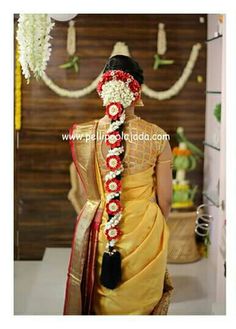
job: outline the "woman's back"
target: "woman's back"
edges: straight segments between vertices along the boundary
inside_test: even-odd
[[[122,175],[123,177],[141,172],[152,167],[155,169],[156,162],[158,157],[164,148],[167,134],[158,126],[152,123],[146,121],[137,116],[131,119],[126,119],[124,126],[124,135],[128,137],[125,141],[125,155],[122,161],[124,168]],[[96,144],[97,157],[103,180],[108,171],[106,164],[107,147],[104,140],[99,139]],[[104,136],[109,126],[109,123],[102,119],[98,121],[97,131],[100,136]]]

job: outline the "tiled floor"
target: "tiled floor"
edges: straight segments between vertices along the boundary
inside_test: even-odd
[[[212,307],[209,294],[207,275],[207,259],[203,259],[197,262],[186,264],[168,264],[168,268],[172,278],[175,289],[169,311],[170,315],[212,315]]]
[[[62,315],[63,309],[64,296],[67,270],[70,252],[70,248],[47,248],[44,256],[43,261],[15,261],[15,315]],[[210,302],[207,293],[207,278],[206,274],[207,264],[207,260],[205,259],[198,262],[190,264],[180,264],[182,265],[169,264],[168,267],[174,283],[175,289],[168,315],[201,315],[212,314]]]

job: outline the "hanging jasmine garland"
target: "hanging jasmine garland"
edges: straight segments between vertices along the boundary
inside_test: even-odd
[[[101,73],[87,86],[78,90],[70,90],[62,88],[55,83],[45,74],[46,66],[51,54],[51,46],[49,42],[51,38],[50,33],[54,25],[51,21],[50,16],[45,14],[21,14],[18,22],[17,39],[19,43],[20,59],[23,74],[25,77],[28,83],[32,72],[36,79],[40,77],[49,88],[61,97],[78,98],[86,96],[95,90],[98,82],[103,74]],[[201,44],[198,43],[193,45],[188,61],[184,69],[182,74],[178,79],[169,89],[162,91],[156,91],[143,84],[142,91],[148,97],[160,100],[170,99],[179,93],[184,86],[191,74],[201,48]],[[122,42],[117,42],[114,46],[111,56],[119,54],[130,56],[129,50],[126,44]],[[158,46],[160,54],[166,51],[166,37],[164,31],[160,31],[160,41]],[[75,70],[78,70],[78,62],[75,57],[73,60],[72,67],[75,63]],[[71,47],[70,51],[74,51],[75,44]],[[156,60],[158,65],[160,65],[159,56]]]
[[[105,139],[109,149],[106,159],[106,166],[109,171],[105,178],[106,204],[106,211],[108,215],[108,220],[105,226],[104,234],[105,234],[107,241],[106,249],[103,256],[101,278],[101,283],[106,287],[110,289],[114,289],[121,279],[121,256],[118,250],[116,250],[115,245],[122,236],[122,232],[118,226],[122,218],[122,205],[120,200],[121,190],[121,174],[123,170],[122,159],[122,155],[124,151],[123,141],[121,133],[123,124],[125,119],[125,108],[131,105],[132,102],[140,98],[140,84],[128,73],[118,70],[110,70],[103,74],[97,86],[97,92],[103,101],[103,105],[106,106],[106,113],[110,120],[110,125],[106,133]]]
[[[23,74],[25,77],[28,83],[31,76],[31,71],[36,78],[40,78],[46,68],[49,59],[51,54],[51,44],[48,42],[51,38],[50,33],[54,25],[55,24],[51,22],[51,18],[46,14],[21,14],[18,21],[17,40],[19,44],[20,54],[20,58],[19,58],[21,65]]]
[[[201,48],[201,44],[197,43],[198,44],[193,45],[188,61],[183,71],[181,76],[177,79],[169,89],[162,91],[157,91],[152,89],[145,84],[142,85],[142,92],[147,96],[154,99],[161,100],[169,99],[177,95],[181,91],[191,74],[198,57]],[[77,90],[71,90],[63,88],[59,86],[50,79],[45,72],[42,76],[42,79],[47,86],[53,91],[61,97],[78,98],[84,97],[94,91],[102,75],[101,73],[87,86],[81,89]],[[110,57],[119,54],[130,56],[130,54],[127,45],[121,42],[117,42],[114,47],[114,48]]]
[[[164,59],[161,58],[162,55],[165,55],[167,48],[167,42],[166,37],[165,26],[163,23],[159,23],[159,27],[157,36],[157,52],[154,56],[154,62],[153,69],[156,70],[161,66],[164,65],[169,65],[174,63],[174,60]]]
[[[79,56],[74,54],[76,53],[76,34],[75,23],[72,19],[69,23],[69,25],[67,33],[67,51],[69,58],[67,62],[59,66],[60,68],[69,69],[75,69],[73,70],[77,73],[79,70]]]

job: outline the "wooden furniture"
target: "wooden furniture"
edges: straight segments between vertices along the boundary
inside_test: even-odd
[[[172,211],[169,217],[167,222],[170,232],[169,244],[168,249],[168,263],[188,263],[197,261],[201,258],[198,251],[195,239],[195,229],[196,211],[182,212]]]

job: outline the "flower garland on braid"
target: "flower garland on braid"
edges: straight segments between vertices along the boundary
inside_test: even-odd
[[[114,289],[121,279],[121,256],[119,252],[115,247],[122,234],[118,224],[122,218],[122,207],[120,199],[121,191],[121,180],[123,168],[122,161],[124,154],[123,136],[122,132],[125,119],[125,109],[140,98],[140,93],[141,87],[137,80],[130,74],[121,70],[108,70],[102,76],[97,87],[97,92],[103,101],[103,105],[106,106],[106,114],[110,120],[110,125],[105,136],[106,144],[110,147],[106,159],[106,166],[109,171],[105,178],[106,206],[105,206],[108,216],[108,220],[105,226],[104,234],[105,234],[107,241],[106,249],[103,255],[101,277],[100,276],[101,284],[110,289]]]

